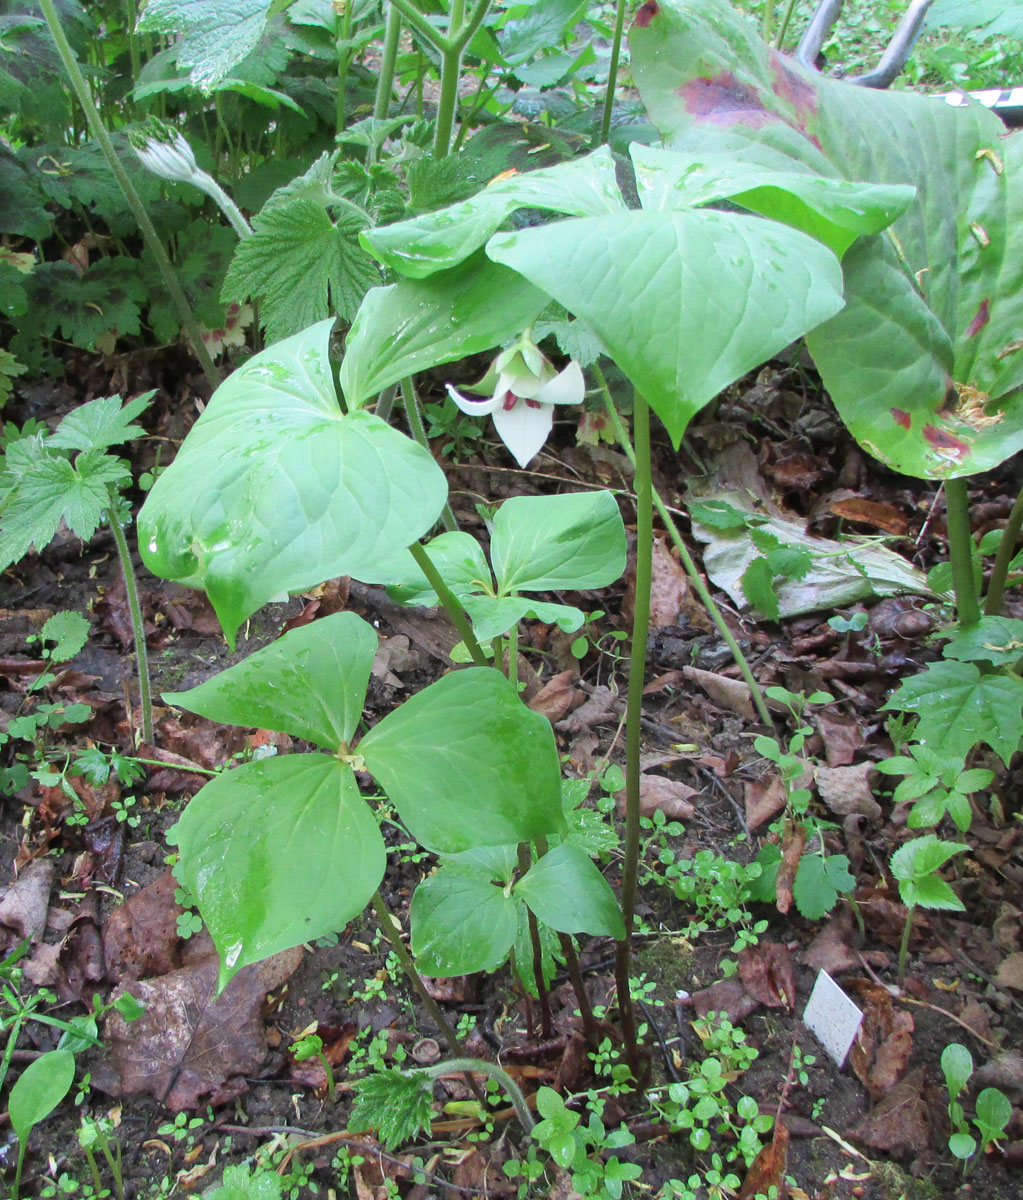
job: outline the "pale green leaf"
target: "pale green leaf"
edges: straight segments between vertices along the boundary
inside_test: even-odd
[[[415,890],[410,909],[411,946],[419,970],[429,976],[453,976],[494,969],[504,961],[514,941],[519,903],[501,886],[494,884],[485,873],[445,863],[437,873],[424,879]]]
[[[65,1048],[46,1052],[28,1064],[11,1089],[8,1101],[8,1109],[11,1126],[24,1146],[33,1127],[48,1116],[67,1095],[73,1082],[75,1071],[75,1056]]]
[[[123,404],[119,395],[96,399],[78,407],[65,417],[47,443],[50,447],[84,451],[118,445],[144,436],[145,430],[133,422],[149,405],[155,393],[155,389]]]
[[[90,622],[85,616],[75,611],[61,611],[53,614],[45,623],[40,632],[42,640],[56,643],[49,651],[50,660],[58,663],[70,661],[83,649],[87,642],[90,629]]]
[[[147,0],[138,20],[138,30],[175,35],[178,39],[176,50],[178,62],[189,71],[192,83],[208,93],[256,47],[263,32],[271,5],[269,0]]]
[[[580,847],[570,842],[563,842],[538,859],[515,887],[513,894],[522,899],[543,923],[560,932],[602,935],[618,939],[625,935],[620,907],[610,886],[589,857]]]

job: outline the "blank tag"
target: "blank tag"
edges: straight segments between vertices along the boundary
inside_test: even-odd
[[[804,1022],[837,1065],[841,1068],[858,1031],[863,1015],[858,1007],[824,970],[820,970],[803,1015]]]

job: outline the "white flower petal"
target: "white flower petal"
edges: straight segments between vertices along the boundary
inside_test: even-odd
[[[493,412],[493,419],[497,432],[521,467],[525,467],[544,445],[553,425],[553,407],[533,401],[528,403],[520,398],[509,410],[502,405]]]
[[[544,384],[536,392],[534,397],[544,404],[582,404],[585,393],[585,382],[582,370],[577,362],[573,360],[564,370]]]
[[[446,389],[449,395],[460,410],[472,416],[484,416],[493,413],[499,408],[503,394],[500,390],[492,397],[471,398],[464,396],[449,384],[445,384]]]

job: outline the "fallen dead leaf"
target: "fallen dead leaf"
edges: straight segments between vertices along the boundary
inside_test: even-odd
[[[218,997],[216,991],[218,964],[217,954],[209,953],[188,966],[154,979],[133,983],[129,989],[146,1010],[136,1022],[126,1022],[115,1010],[108,1013],[103,1035],[113,1065],[112,1080],[94,1076],[94,1084],[119,1095],[150,1095],[174,1111],[224,1103],[247,1090],[246,1078],[258,1074],[267,1052],[262,1010],[266,993],[280,986],[298,968],[303,952],[297,947],[240,970]]]
[[[904,537],[909,531],[910,525],[906,516],[892,505],[853,496],[846,498],[832,500],[829,506],[830,512],[846,520],[870,526],[897,537]]]
[[[1023,952],[1017,951],[1007,956],[1001,963],[994,979],[998,985],[1023,992]]]
[[[555,727],[560,732],[576,733],[595,725],[615,719],[615,707],[618,697],[606,685],[598,685],[587,700],[578,708],[563,720],[558,721]]]
[[[914,1021],[909,1011],[896,1006],[888,989],[863,979],[847,981],[846,989],[857,997],[864,1014],[857,1036],[849,1054],[849,1061],[855,1073],[868,1089],[875,1100],[879,1099],[893,1088],[907,1067],[913,1044]]]
[[[744,681],[731,678],[727,676],[686,665],[680,669],[686,678],[700,686],[713,701],[720,706],[736,713],[743,718],[753,721],[758,719],[753,703],[749,687]]]
[[[772,1140],[759,1151],[750,1168],[739,1192],[739,1200],[751,1200],[758,1195],[774,1195],[779,1200],[784,1200],[787,1194],[786,1175],[789,1140],[789,1131],[781,1119],[776,1121]]]
[[[689,581],[684,569],[668,547],[664,538],[654,539],[652,555],[652,571],[650,595],[650,629],[658,629],[675,625],[689,590]]]
[[[744,799],[747,827],[751,830],[755,830],[771,819],[784,808],[787,801],[787,789],[779,775],[775,774],[766,779],[749,781],[744,786]]]
[[[861,725],[852,717],[822,711],[815,714],[816,723],[824,744],[828,767],[840,767],[852,764],[857,753],[864,743],[864,737]]]
[[[971,1078],[971,1087],[980,1088],[992,1086],[1007,1092],[1017,1103],[1023,1096],[1023,1054],[1009,1050],[1000,1052],[979,1068]]]
[[[875,768],[869,761],[854,765],[838,767],[818,766],[814,771],[819,796],[832,812],[843,817],[853,814],[859,814],[874,822],[880,821],[882,814],[881,807],[874,798],[869,779]]]
[[[929,1113],[925,1097],[926,1077],[924,1068],[916,1068],[882,1098],[875,1108],[844,1136],[870,1147],[886,1151],[900,1157],[915,1157],[928,1146],[930,1131]]]
[[[801,956],[803,964],[816,971],[822,970],[833,976],[858,966],[858,960],[850,944],[852,936],[853,918],[850,909],[842,909],[839,914],[828,919]]]
[[[180,966],[179,939],[176,922],[185,910],[173,899],[178,885],[171,871],[167,870],[154,882],[133,895],[110,915],[103,928],[103,941],[108,977],[112,983],[168,974]]]
[[[640,811],[642,816],[649,816],[656,811],[661,811],[670,820],[687,820],[694,816],[695,810],[689,798],[699,795],[698,790],[682,782],[661,776],[643,773],[640,777]],[[624,789],[616,795],[619,815],[624,815],[626,806],[626,794]]]
[[[527,705],[530,709],[547,717],[551,724],[556,724],[564,718],[570,710],[582,701],[583,695],[575,686],[576,676],[568,669],[553,676]]]
[[[806,828],[802,825],[794,827],[787,821],[783,844],[782,856],[776,881],[776,904],[780,913],[785,914],[790,910],[793,902],[793,887],[796,873],[807,838]]]
[[[698,1016],[705,1017],[710,1011],[726,1016],[734,1025],[756,1010],[759,1002],[748,993],[740,981],[733,979],[723,979],[717,981],[709,987],[693,994],[691,1000],[694,1009]]]
[[[737,958],[740,978],[747,992],[760,1003],[768,1007],[783,1007],[791,1011],[795,1004],[796,990],[792,959],[788,948],[780,943],[761,942],[743,950]]]
[[[16,943],[25,939],[34,940],[42,935],[45,928],[54,871],[54,863],[52,859],[41,858],[32,860],[5,890],[0,901],[0,926],[4,927],[3,947],[6,954]]]

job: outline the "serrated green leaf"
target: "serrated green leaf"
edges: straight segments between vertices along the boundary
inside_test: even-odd
[[[799,862],[793,887],[793,897],[800,913],[808,920],[819,920],[836,905],[840,893],[849,892],[855,887],[856,881],[849,871],[849,859],[843,855],[833,855],[823,858],[815,854],[804,854]]]
[[[178,39],[176,50],[178,62],[190,72],[191,83],[208,93],[256,47],[263,32],[271,4],[268,0],[148,0],[138,19],[138,30],[174,35]]]
[[[369,222],[365,212],[340,196],[325,199],[293,190],[289,195],[274,194],[253,221],[253,234],[239,243],[225,279],[221,296],[224,301],[259,300],[261,324],[271,342],[286,338],[334,313],[347,322],[351,321],[368,290],[381,282],[378,267],[357,241],[358,233]]]
[[[929,909],[953,911],[965,911],[965,907],[948,883],[935,875],[927,875],[900,885],[900,895],[908,907],[919,906]]]
[[[281,1200],[282,1190],[281,1177],[273,1171],[255,1167],[253,1175],[247,1166],[239,1164],[232,1164],[225,1167],[220,1185],[213,1191],[205,1195],[204,1200]]]
[[[603,935],[618,939],[624,936],[621,911],[611,887],[586,853],[578,846],[570,842],[563,842],[539,859],[516,885],[513,894],[522,899],[543,923],[559,932],[572,933],[585,932],[596,936]]]
[[[961,661],[987,661],[997,666],[1015,664],[1023,655],[1023,621],[1001,616],[983,616],[977,624],[958,632],[942,649],[944,657]]]
[[[504,961],[514,942],[520,903],[501,886],[495,885],[486,873],[452,863],[442,865],[437,873],[424,879],[416,888],[410,908],[411,945],[419,970],[429,976],[453,976],[494,969]]]
[[[133,440],[144,435],[145,431],[142,427],[132,423],[149,405],[156,391],[152,390],[123,404],[119,395],[96,399],[78,407],[65,417],[47,443],[51,447],[83,451],[105,448]]]
[[[86,617],[76,611],[62,611],[56,613],[46,621],[40,632],[41,639],[55,643],[49,653],[51,661],[60,663],[70,661],[80,652],[87,642],[91,624]]]
[[[364,908],[384,874],[385,850],[375,817],[360,795],[351,766],[323,753],[271,758],[243,765],[214,778],[192,799],[172,833],[179,850],[178,877],[194,896],[220,956],[219,984],[222,988],[242,966],[340,929]]]
[[[347,1127],[354,1132],[373,1130],[378,1134],[385,1147],[392,1150],[429,1127],[432,1116],[432,1084],[428,1078],[391,1069],[375,1071],[370,1075],[353,1083],[355,1097]]]
[[[778,620],[780,615],[778,599],[774,583],[776,575],[765,556],[758,556],[752,560],[740,579],[740,585],[749,605],[768,619]]]
[[[355,614],[342,611],[290,631],[268,646],[189,691],[162,694],[167,702],[222,723],[264,728],[289,733],[334,752],[351,741],[361,720],[367,686],[379,639],[370,625]]]
[[[1019,677],[991,674],[983,675],[972,662],[944,661],[928,665],[926,670],[905,680],[884,705],[884,709],[920,714],[915,736],[920,743],[941,748],[941,753],[964,758],[977,743],[987,743],[1007,765],[1023,737],[1023,681]]]
[[[746,529],[748,522],[748,515],[727,502],[710,499],[705,501],[690,500],[688,507],[690,515],[693,520],[710,528],[728,531]]]
[[[107,258],[99,260],[80,273],[65,261],[41,263],[26,280],[34,317],[48,334],[60,333],[75,345],[91,350],[95,349],[97,339],[104,334],[135,336],[140,332],[140,311],[148,296],[134,260]]]

